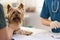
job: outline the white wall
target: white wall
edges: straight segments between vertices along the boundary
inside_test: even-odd
[[[28,6],[35,6],[36,8],[36,12],[34,14],[30,14],[30,16],[29,17],[25,19],[26,23],[25,27],[26,26],[30,26],[30,25],[34,27],[39,28],[48,29],[49,31],[49,27],[45,26],[40,23],[40,15],[44,1],[45,0],[32,0],[34,1],[30,0],[26,0],[25,4],[26,3],[25,5]]]
[[[39,13],[40,15],[41,12],[44,1],[45,0],[36,0],[36,9],[37,13]]]
[[[36,6],[36,0],[25,0],[25,3],[26,7],[32,6]]]
[[[26,7],[30,6],[34,6],[36,8],[36,12],[32,14],[27,18],[24,20],[27,22],[26,25],[27,26],[31,25],[35,27],[40,26],[40,14],[43,4],[44,0],[25,0],[25,5]]]
[[[27,7],[31,6],[36,7],[36,12],[38,12],[40,14],[43,4],[44,0],[24,0],[25,6],[26,7]]]

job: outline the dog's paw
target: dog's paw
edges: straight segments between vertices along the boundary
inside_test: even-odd
[[[15,31],[14,34],[26,35],[28,36],[32,34],[33,32],[22,30],[17,30],[19,31]]]
[[[32,34],[32,32],[27,31],[26,30],[24,34],[28,36]]]

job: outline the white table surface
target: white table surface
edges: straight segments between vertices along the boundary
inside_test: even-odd
[[[30,28],[25,27],[21,27],[21,29],[26,30],[33,32],[33,34],[29,36],[17,34],[12,37],[16,40],[60,40],[60,37],[58,38],[53,37],[52,34],[54,33],[51,33],[46,30],[42,29]],[[55,33],[54,35],[56,36]],[[59,34],[60,36],[60,33]]]

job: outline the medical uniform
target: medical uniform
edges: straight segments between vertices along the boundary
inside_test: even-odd
[[[5,16],[4,15],[3,7],[0,3],[0,29],[7,27],[6,26]]]
[[[52,12],[52,0],[44,0],[44,3],[40,17],[41,16],[43,18],[47,18],[47,20],[50,16],[52,21],[56,21],[60,22],[60,0],[59,1],[59,5],[58,10],[55,14],[55,12]],[[57,8],[57,0],[54,0],[54,10],[58,9]]]
[[[52,0],[44,0],[44,2],[41,14],[40,13],[40,17],[48,19],[50,17],[52,21],[56,21],[60,22],[60,0],[58,0],[59,2],[59,7],[57,4],[58,3],[57,0],[53,0],[53,7],[52,4]],[[56,28],[56,30],[54,29],[52,29],[52,31],[57,33],[60,32],[60,28]],[[57,9],[57,5],[58,7],[58,11],[56,12],[53,12],[52,7],[54,10],[55,11]]]

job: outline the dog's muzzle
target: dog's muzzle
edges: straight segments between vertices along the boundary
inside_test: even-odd
[[[15,17],[13,19],[14,22],[21,22],[21,18],[19,17],[17,16],[19,15],[15,15]]]

